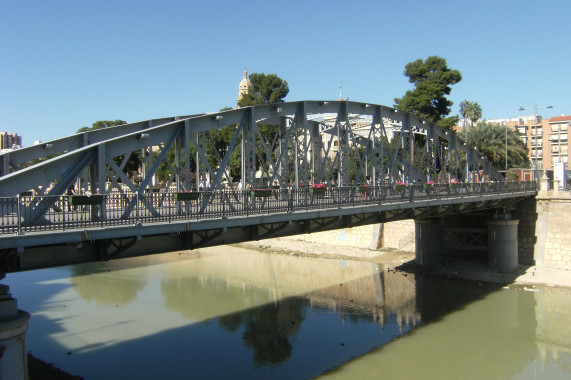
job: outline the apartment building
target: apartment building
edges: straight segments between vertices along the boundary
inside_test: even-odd
[[[22,138],[16,133],[4,132],[0,132],[0,149],[11,149],[15,147],[21,147],[22,145]]]
[[[521,136],[522,140],[528,148],[530,161],[540,169],[553,170],[555,165],[559,163],[563,163],[566,170],[571,170],[568,158],[568,133],[571,122],[571,116],[562,115],[548,119],[530,117],[520,118],[516,120],[510,120],[505,124],[512,128],[517,129]]]

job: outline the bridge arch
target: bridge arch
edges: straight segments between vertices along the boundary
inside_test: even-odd
[[[288,184],[333,183],[337,186],[353,186],[364,182],[368,176],[372,183],[394,182],[421,183],[429,181],[446,182],[453,178],[466,181],[504,180],[498,171],[458,136],[414,115],[381,105],[344,101],[302,101],[234,109],[217,113],[183,116],[144,121],[106,129],[85,132],[0,155],[0,196],[12,196],[32,190],[39,195],[62,195],[71,184],[80,179],[84,189],[94,193],[106,193],[114,188],[142,192],[149,187],[160,165],[169,166],[170,174],[163,185],[181,190],[190,190],[200,185],[200,178],[209,178],[211,189],[237,186],[230,176],[231,157],[240,151],[240,176],[244,186],[261,187],[265,181],[283,186]],[[139,151],[142,157],[142,170],[137,182],[133,181],[126,169],[128,158]],[[233,128],[232,139],[216,146],[214,136],[221,128]]]

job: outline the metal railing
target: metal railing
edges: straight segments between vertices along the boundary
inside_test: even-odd
[[[484,182],[478,183],[439,184],[432,185],[422,184],[411,184],[403,186],[391,185],[355,187],[328,187],[324,189],[300,188],[279,188],[269,189],[264,192],[227,190],[205,191],[193,193],[193,200],[180,200],[186,193],[160,192],[138,193],[121,193],[103,194],[92,197],[84,197],[81,201],[73,196],[29,196],[25,195],[0,199],[0,235],[21,234],[45,231],[58,231],[124,225],[139,225],[157,223],[166,223],[185,220],[218,219],[240,216],[262,215],[293,212],[396,203],[403,203],[425,200],[464,197],[478,195],[508,193],[526,190],[537,190],[537,182]],[[38,209],[47,203],[50,208],[44,213],[38,213]]]

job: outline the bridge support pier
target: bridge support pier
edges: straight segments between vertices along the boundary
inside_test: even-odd
[[[500,272],[507,272],[518,268],[518,226],[519,220],[511,219],[511,214],[497,214],[493,220],[488,220],[488,249],[489,265],[492,270]]]
[[[0,283],[0,379],[28,380],[27,353],[26,340],[28,325],[28,321],[30,317],[29,313],[17,309],[17,300],[11,297],[8,286]],[[1,273],[0,278],[5,277]]]
[[[441,263],[441,252],[442,248],[441,244],[442,238],[441,223],[440,219],[433,218],[429,219],[415,219],[415,262],[419,265],[435,265]]]

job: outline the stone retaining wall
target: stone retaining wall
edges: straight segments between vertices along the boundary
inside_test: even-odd
[[[535,248],[535,253],[537,264],[562,269],[571,270],[571,196],[564,197],[560,196],[555,196],[537,197],[537,213],[536,236],[538,237]]]
[[[538,217],[537,204],[536,198],[532,197],[521,201],[516,204],[516,208],[512,213],[513,219],[519,220],[518,229],[518,263],[524,265],[541,265],[538,261],[535,252],[536,243],[538,240],[536,233],[536,229]]]
[[[404,220],[386,223],[383,224],[382,242],[380,247],[387,248],[393,248],[407,252],[415,252],[415,224],[413,219],[407,219],[409,220]]]
[[[323,244],[370,249],[375,250],[381,248],[392,248],[407,252],[413,252],[415,248],[414,231],[414,220],[403,220],[394,222],[375,224],[364,226],[312,233],[284,238],[281,239],[291,239]]]

